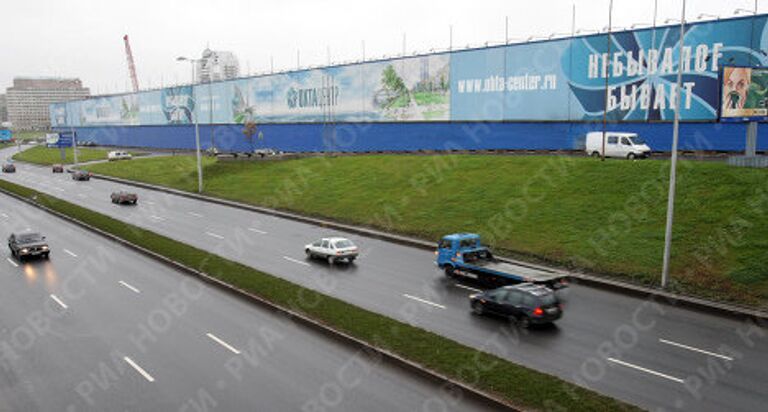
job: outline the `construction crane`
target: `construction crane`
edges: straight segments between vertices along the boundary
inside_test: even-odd
[[[124,35],[123,40],[124,40],[125,50],[128,66],[129,72],[131,79],[134,93],[139,91],[139,86],[135,68],[135,66],[129,41],[128,35]]]

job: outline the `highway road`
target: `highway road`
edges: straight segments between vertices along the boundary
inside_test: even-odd
[[[19,173],[0,176],[196,246],[377,312],[424,328],[455,340],[649,409],[713,411],[762,409],[768,401],[766,365],[768,361],[768,330],[748,322],[723,318],[654,301],[575,284],[563,293],[566,315],[555,327],[523,331],[495,319],[479,318],[469,313],[467,296],[476,287],[446,279],[434,265],[434,256],[431,252],[275,217],[144,189],[129,188],[139,194],[139,205],[135,207],[116,206],[109,203],[109,194],[122,186],[106,181],[74,182],[66,175],[52,175],[49,168],[18,164]],[[329,235],[348,236],[360,246],[363,254],[353,265],[330,265],[304,258],[303,245],[317,238]],[[520,266],[520,272],[532,270]]]
[[[416,411],[442,404],[455,411],[492,409],[468,399],[457,400],[447,396],[435,382],[423,379],[212,286],[174,270],[147,257],[9,197],[0,194],[0,225],[4,236],[13,231],[31,230],[44,232],[52,248],[51,260],[18,262],[5,252],[0,261],[0,411],[252,411]]]

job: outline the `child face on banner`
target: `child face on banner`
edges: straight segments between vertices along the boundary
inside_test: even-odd
[[[748,68],[733,68],[725,73],[724,86],[725,108],[730,109],[743,109],[746,101],[746,99],[750,84],[750,72]]]

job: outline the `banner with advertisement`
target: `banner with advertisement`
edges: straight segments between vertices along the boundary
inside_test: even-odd
[[[764,67],[757,68],[728,66],[723,69],[721,80],[721,119],[725,121],[763,121],[768,120],[768,68]]]
[[[722,108],[720,73],[725,66],[768,66],[768,55],[761,51],[768,48],[768,15],[759,15],[687,24],[682,39],[678,25],[507,45],[290,72],[114,96],[107,96],[51,105],[50,112],[52,126],[151,125],[190,124],[196,119],[203,124],[241,124],[250,120],[262,123],[394,122],[463,121],[568,121],[587,122],[601,120],[604,115],[612,122],[672,121],[678,96],[681,101],[680,119],[690,121],[717,121]],[[677,72],[682,67],[683,86],[677,91]]]

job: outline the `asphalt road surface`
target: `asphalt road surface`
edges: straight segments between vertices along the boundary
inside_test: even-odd
[[[2,178],[22,184],[198,247],[366,308],[429,330],[455,340],[649,409],[710,411],[762,409],[767,403],[768,330],[752,324],[676,307],[672,304],[637,298],[595,288],[573,285],[562,293],[565,303],[565,316],[553,327],[530,330],[519,330],[498,319],[480,318],[470,314],[467,296],[478,286],[457,283],[444,277],[434,264],[434,256],[431,252],[289,220],[144,189],[129,187],[106,181],[73,182],[68,175],[53,175],[50,168],[19,164],[17,174],[2,174]],[[349,237],[361,247],[362,256],[352,265],[333,265],[304,257],[303,245],[329,234]],[[112,205],[108,195],[116,189],[126,189],[138,193],[139,203],[136,207]],[[6,150],[0,157],[4,158],[13,151]],[[522,273],[532,269],[520,267]]]
[[[20,262],[5,252],[0,261],[0,411],[294,411],[416,411],[445,406],[455,411],[492,409],[471,400],[451,398],[434,382],[426,380],[263,309],[130,250],[5,195],[0,195],[0,225],[4,235],[13,231],[40,231],[46,235],[52,250],[51,259]]]

